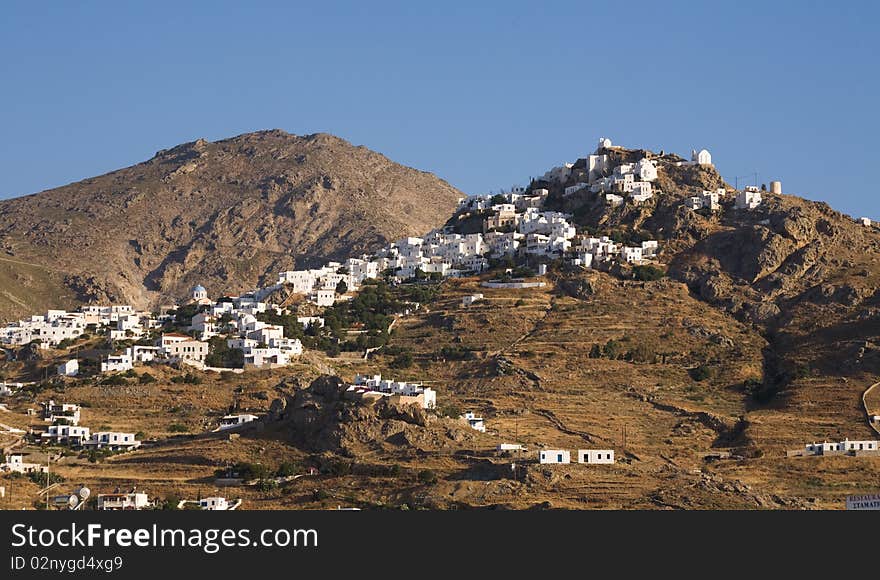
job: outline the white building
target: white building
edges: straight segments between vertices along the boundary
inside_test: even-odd
[[[133,362],[131,356],[124,354],[119,355],[109,355],[106,360],[101,362],[101,372],[124,372],[133,369]]]
[[[544,464],[570,464],[570,452],[567,450],[541,450],[538,454],[539,463]]]
[[[742,191],[738,192],[735,199],[735,205],[736,209],[747,209],[751,210],[757,208],[762,202],[762,196],[760,190],[753,186],[749,186]]]
[[[524,450],[523,444],[501,443],[496,446],[496,450],[500,452],[509,451],[520,451]]]
[[[130,450],[138,448],[141,444],[133,433],[113,432],[94,432],[87,442],[82,443],[84,447],[91,447],[97,449],[124,450]]]
[[[218,430],[225,430],[235,428],[250,422],[256,421],[259,417],[252,414],[236,414],[234,415],[226,415],[219,420],[219,425]]]
[[[78,359],[72,359],[63,363],[57,367],[57,371],[58,375],[70,377],[74,377],[78,375],[79,369]]]
[[[272,368],[289,365],[290,361],[290,354],[286,351],[276,348],[267,348],[249,347],[244,350],[244,365],[246,368],[257,367],[268,367]],[[301,344],[300,346],[300,354],[301,352]]]
[[[644,158],[636,163],[633,169],[634,174],[639,178],[639,181],[646,182],[651,182],[657,179],[658,175],[657,168],[654,161]]]
[[[613,450],[588,450],[580,449],[577,451],[578,457],[578,463],[599,464],[612,464],[615,462]]]
[[[621,256],[624,261],[631,264],[639,263],[643,261],[643,249],[640,247],[636,247],[624,246],[621,251]]]
[[[144,363],[151,362],[160,356],[160,347],[154,346],[149,346],[136,345],[126,348],[125,355],[131,359],[133,363],[135,362]]]
[[[209,300],[207,291],[205,287],[199,284],[194,287],[191,292],[191,302],[196,304],[205,305],[210,305],[211,301]]]
[[[272,349],[277,349],[285,353],[289,356],[299,356],[303,354],[303,347],[302,343],[299,339],[291,338],[275,338],[270,340],[268,346]]]
[[[605,202],[613,207],[621,205],[623,203],[624,199],[622,196],[610,193],[605,194]]]
[[[305,330],[312,325],[316,325],[320,328],[323,328],[325,324],[324,318],[316,316],[306,316],[302,317],[297,317],[297,322],[301,324]]]
[[[73,403],[56,403],[53,399],[45,403],[41,403],[41,414],[44,421],[54,423],[60,420],[65,423],[72,425],[78,425],[81,415],[81,406]]]
[[[354,384],[349,386],[347,392],[354,395],[371,395],[397,397],[403,403],[415,403],[426,409],[432,409],[436,407],[436,391],[420,384],[384,379],[379,375],[361,375],[357,374]]]
[[[173,340],[168,340],[170,335],[165,334],[162,338],[160,351],[163,356],[168,359],[198,363],[204,363],[205,358],[209,353],[209,343],[201,341],[194,340],[187,336],[182,340],[177,340],[180,336],[175,336]]]
[[[47,466],[39,463],[32,463],[24,462],[22,453],[6,455],[4,463],[0,465],[0,472],[19,473],[25,474],[34,472],[39,473],[44,473],[48,470]]]
[[[486,428],[484,422],[484,418],[476,416],[473,412],[466,412],[462,417],[467,421],[470,427],[476,430],[481,432],[485,432]]]
[[[40,438],[41,443],[47,444],[52,443],[52,444],[67,445],[77,447],[82,446],[90,437],[90,428],[71,425],[51,425],[46,432],[41,433]]]
[[[132,492],[130,493],[99,494],[97,498],[97,509],[104,511],[133,510],[141,510],[151,507],[147,493]]]
[[[203,498],[198,502],[199,506],[202,510],[217,511],[225,511],[230,509],[230,503],[223,497],[210,497],[206,498]]]
[[[828,453],[842,453],[860,451],[878,451],[878,441],[874,440],[851,441],[846,439],[841,442],[833,442],[811,443],[805,445],[805,450],[807,455],[822,455]]]
[[[319,289],[312,293],[310,300],[319,306],[332,306],[335,302],[336,291],[335,293],[335,286],[334,289]]]
[[[692,151],[692,155],[691,162],[697,165],[712,165],[712,157],[708,150],[703,149],[698,152],[695,150]]]
[[[860,224],[866,227],[870,227],[872,224],[872,220],[866,217],[862,217],[858,220]]]

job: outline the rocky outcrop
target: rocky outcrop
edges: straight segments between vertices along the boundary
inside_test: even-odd
[[[292,442],[301,448],[313,452],[330,452],[353,455],[361,448],[404,447],[416,450],[439,449],[474,438],[476,433],[462,420],[442,418],[413,404],[403,405],[393,402],[387,397],[371,403],[346,397],[347,384],[338,377],[326,375],[318,378],[305,388],[295,388],[292,392],[272,401],[266,420],[266,425],[284,431]]]

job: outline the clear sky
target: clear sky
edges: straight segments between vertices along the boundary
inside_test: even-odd
[[[781,178],[784,191],[826,201],[844,212],[880,218],[877,181],[880,75],[879,3],[872,1],[610,1],[398,2],[226,2],[5,1],[0,12],[0,197],[23,195],[75,181],[149,159],[157,150],[202,137],[215,140],[254,130],[280,128],[298,134],[329,132],[384,153],[396,161],[436,173],[470,194],[526,183],[529,176],[591,152],[599,136],[611,137],[616,144],[689,154],[692,148],[709,148],[720,173],[730,180],[757,172],[759,183]]]

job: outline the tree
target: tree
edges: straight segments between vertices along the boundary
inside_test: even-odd
[[[502,194],[495,194],[491,199],[491,205],[496,205],[505,204],[507,201],[506,197]]]
[[[337,295],[343,295],[348,291],[348,287],[345,281],[344,280],[340,280],[338,284],[336,286],[335,291]]]

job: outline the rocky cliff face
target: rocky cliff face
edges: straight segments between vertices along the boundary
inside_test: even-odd
[[[25,262],[59,274],[57,294],[74,293],[79,301],[125,301],[144,307],[185,295],[194,283],[204,283],[213,294],[241,292],[273,277],[277,271],[368,252],[395,238],[419,234],[443,223],[463,194],[435,176],[396,164],[380,154],[327,134],[297,136],[275,130],[252,133],[213,143],[201,140],[158,152],[152,159],[131,167],[38,194],[0,202],[0,243],[7,263]],[[0,302],[0,315],[18,315],[30,312],[26,297],[17,296],[25,305]]]
[[[434,449],[448,447],[453,443],[473,439],[476,433],[462,420],[443,418],[428,413],[416,405],[400,405],[383,398],[372,404],[362,404],[344,396],[348,385],[337,376],[324,375],[303,388],[295,378],[281,383],[278,390],[286,390],[293,387],[292,392],[272,402],[266,421],[269,428],[286,432],[288,439],[302,449],[312,452],[333,452],[353,456],[367,448],[381,448]]]

